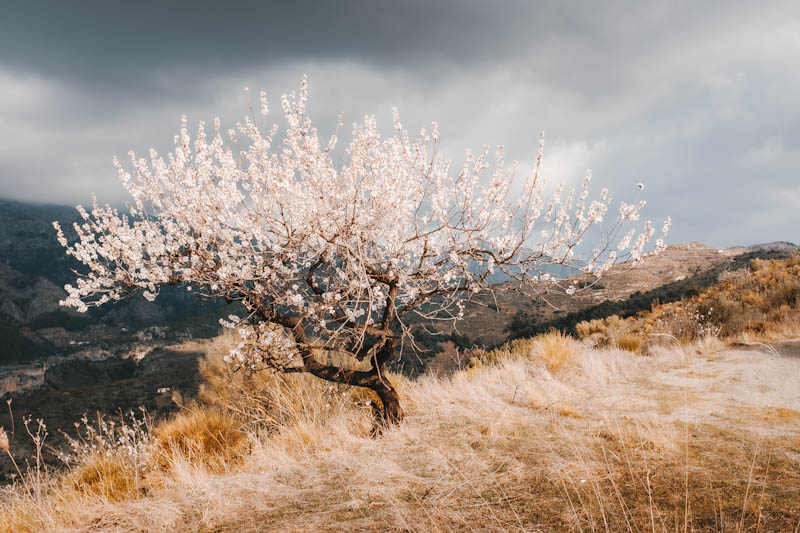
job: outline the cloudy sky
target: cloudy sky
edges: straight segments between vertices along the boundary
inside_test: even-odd
[[[93,192],[103,204],[125,201],[110,158],[153,147],[166,152],[183,113],[193,122],[221,117],[228,126],[247,113],[248,98],[241,89],[266,90],[274,101],[309,75],[310,114],[323,133],[332,131],[340,111],[346,125],[374,113],[381,124],[391,125],[391,106],[398,106],[405,125],[413,130],[439,120],[445,153],[457,161],[465,148],[505,145],[509,159],[518,159],[522,169],[531,168],[539,131],[545,131],[545,175],[550,182],[577,183],[591,167],[595,184],[608,186],[618,199],[635,198],[637,181],[645,183],[646,217],[658,222],[670,214],[674,222],[670,242],[697,240],[719,247],[777,240],[800,242],[800,5],[795,1],[752,2],[432,1],[247,2],[169,1],[69,1],[4,0],[0,5],[0,197],[48,203],[89,203]]]

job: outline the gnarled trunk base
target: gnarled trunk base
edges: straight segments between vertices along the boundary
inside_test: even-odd
[[[380,400],[382,405],[378,412],[380,418],[379,422],[383,424],[395,424],[400,422],[404,418],[404,413],[400,403],[400,399],[396,390],[385,375],[374,372],[367,373],[369,374],[359,376],[359,378],[350,383],[356,386],[367,388],[375,392]]]
[[[404,412],[400,404],[399,396],[396,390],[384,376],[382,380],[379,378],[379,385],[373,389],[379,397],[383,405],[383,422],[391,424],[399,423],[404,418]]]
[[[375,392],[382,404],[376,411],[377,422],[382,425],[386,425],[399,423],[403,418],[404,414],[397,391],[386,376],[384,363],[392,355],[393,343],[387,342],[381,348],[376,355],[371,369],[367,371],[359,371],[321,364],[314,358],[314,354],[309,349],[303,353],[303,365],[297,369],[308,372],[319,378],[333,382],[366,388]]]

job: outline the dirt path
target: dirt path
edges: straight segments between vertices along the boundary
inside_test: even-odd
[[[643,387],[642,396],[647,404],[641,407],[655,408],[664,416],[695,423],[711,423],[722,427],[747,429],[771,436],[794,434],[800,436],[800,340],[766,344],[749,344],[710,354],[688,355],[685,363],[655,373],[638,384]]]

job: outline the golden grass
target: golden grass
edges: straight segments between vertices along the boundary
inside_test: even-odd
[[[206,354],[200,365],[200,372],[204,380],[198,395],[198,403],[215,407],[238,421],[247,432],[273,431],[290,425],[299,420],[314,420],[321,423],[332,413],[342,408],[348,408],[351,402],[343,400],[342,392],[351,393],[353,401],[366,400],[370,393],[328,383],[306,374],[276,374],[265,371],[252,373],[243,371],[232,373],[224,359],[231,347],[237,345],[238,339],[227,329],[224,334],[205,346]]]
[[[143,486],[137,478],[137,474],[128,462],[117,456],[108,456],[104,454],[98,454],[86,459],[69,478],[74,489],[89,496],[94,495],[109,501],[119,501],[135,497],[143,491]]]
[[[474,369],[479,371],[484,363],[493,364],[501,364],[504,360],[513,359],[527,359],[539,364],[543,364],[551,374],[560,374],[575,368],[576,357],[582,346],[570,336],[558,330],[553,330],[530,339],[516,339],[497,349],[488,352],[481,350],[468,365],[468,369]]]
[[[536,337],[536,354],[545,364],[548,370],[554,375],[566,370],[574,364],[576,353],[579,347],[573,338],[559,331],[553,331]]]
[[[153,429],[154,448],[170,455],[163,465],[154,452],[151,468],[163,478],[158,483],[144,482],[146,491],[103,491],[63,482],[57,475],[45,480],[39,496],[8,487],[0,498],[0,531],[498,531],[794,531],[800,523],[800,438],[796,433],[770,437],[749,430],[762,412],[747,412],[724,427],[664,417],[659,406],[647,407],[652,388],[642,383],[635,398],[628,384],[666,368],[681,369],[688,350],[662,350],[652,357],[634,357],[618,349],[590,350],[563,336],[553,334],[504,347],[475,366],[446,378],[427,375],[413,382],[394,375],[408,416],[403,423],[371,438],[372,416],[364,395],[330,391],[327,385],[305,380],[273,381],[280,394],[253,388],[254,408],[226,410],[225,404],[248,394],[243,381],[228,390],[206,390],[206,398],[217,398],[209,407],[194,406]],[[671,412],[692,408],[700,398],[684,391],[663,391]],[[777,408],[774,423],[797,428],[793,411]],[[111,470],[98,485],[102,487],[115,477]]]
[[[639,335],[628,333],[619,336],[615,341],[617,348],[634,353],[640,353],[644,344],[643,340]]]
[[[679,409],[696,403],[700,401],[700,397],[696,393],[677,390],[669,390],[665,391],[661,391],[654,396],[658,404],[658,408],[661,413],[668,415]]]
[[[445,379],[428,375],[414,382],[392,375],[408,414],[404,423],[372,438],[371,392],[345,389],[303,375],[230,374],[221,359],[235,339],[227,335],[211,343],[201,369],[205,382],[195,404],[153,428],[147,454],[131,456],[111,448],[83,456],[79,464],[66,473],[31,472],[22,483],[0,489],[0,532],[87,531],[465,531],[800,531],[800,411],[786,406],[727,406],[723,418],[696,418],[704,404],[700,392],[656,387],[647,378],[665,367],[679,368],[696,352],[713,364],[722,345],[707,333],[753,341],[796,334],[799,324],[800,256],[781,262],[754,262],[749,272],[730,274],[691,301],[659,306],[635,319],[608,318],[579,324],[576,329],[582,341],[606,348],[598,351],[556,331],[532,339],[518,340],[492,352],[476,351],[466,370]],[[685,371],[685,377],[713,380],[716,373]],[[652,357],[630,357],[630,353],[649,353]]]
[[[248,443],[247,436],[234,418],[213,407],[194,407],[180,413],[170,419],[159,424],[154,430],[153,451],[154,461],[159,471],[168,470],[177,460],[190,462],[193,466],[202,468],[215,473],[226,471],[241,457]]]
[[[730,414],[737,417],[741,417],[752,420],[761,425],[769,427],[782,427],[800,424],[800,411],[784,407],[767,406],[763,407],[741,406],[737,406]]]
[[[616,345],[620,348],[638,353],[647,352],[650,345],[659,343],[659,336],[667,335],[683,342],[696,340],[710,335],[735,340],[775,340],[794,336],[800,327],[800,254],[787,259],[767,261],[753,260],[748,269],[722,274],[718,284],[703,290],[699,295],[677,302],[655,306],[650,310],[624,320],[614,315],[577,324],[575,330],[579,339],[586,340],[599,347]]]
[[[562,416],[574,418],[579,419],[586,418],[581,413],[569,407],[560,407],[558,410],[558,414]]]

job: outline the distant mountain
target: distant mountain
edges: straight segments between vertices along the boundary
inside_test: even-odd
[[[3,340],[0,344],[0,364],[37,359],[44,354],[52,355],[58,348],[70,347],[70,341],[78,343],[69,332],[84,332],[91,329],[94,333],[89,337],[106,336],[112,333],[96,327],[116,328],[117,333],[173,321],[184,321],[222,307],[224,302],[210,302],[187,291],[182,287],[166,287],[154,303],[140,298],[110,304],[83,314],[60,306],[58,302],[65,297],[64,284],[74,282],[75,276],[72,270],[82,270],[83,266],[65,254],[64,248],[58,243],[52,223],[55,219],[60,222],[68,239],[76,237],[71,225],[79,219],[75,208],[62,206],[30,204],[8,200],[0,200],[0,330]]]
[[[793,254],[800,252],[800,246],[786,241],[777,241],[775,242],[758,244],[747,246],[747,249],[754,251],[778,251]]]
[[[431,367],[446,372],[457,360],[456,347],[462,351],[471,347],[493,347],[510,339],[532,336],[552,328],[570,331],[578,321],[613,315],[629,316],[649,307],[655,301],[664,302],[677,300],[715,283],[720,273],[746,267],[753,258],[772,259],[783,258],[797,252],[798,247],[790,243],[769,243],[745,247],[718,249],[697,242],[671,245],[661,254],[647,258],[642,265],[632,269],[629,263],[619,263],[599,280],[583,274],[574,275],[557,283],[537,283],[525,286],[509,283],[497,285],[472,297],[465,305],[464,319],[454,326],[452,322],[428,323],[418,320],[414,327],[417,337],[417,345],[427,350],[414,356],[404,356],[401,362],[406,368],[412,364],[415,372]],[[567,295],[565,289],[569,284],[577,288],[574,295]],[[430,334],[437,329],[440,334]]]
[[[554,278],[559,279],[563,279],[575,274],[577,272],[575,268],[557,264],[543,264],[539,266],[540,274],[549,274]],[[513,281],[512,277],[498,270],[486,277],[486,282],[491,285],[497,285]],[[485,272],[485,268],[484,264],[474,263],[468,268],[471,272],[479,274]]]

